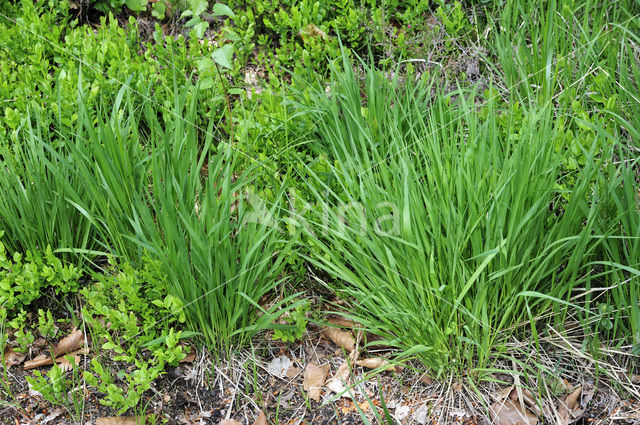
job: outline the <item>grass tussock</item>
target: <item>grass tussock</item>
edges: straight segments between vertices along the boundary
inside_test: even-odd
[[[472,101],[478,93],[462,90],[443,94],[430,79],[404,86],[369,68],[361,85],[348,64],[337,76],[329,96],[319,92],[310,113],[319,119],[316,146],[335,159],[331,181],[316,173],[311,184],[319,208],[310,238],[319,251],[309,260],[332,275],[331,287],[353,302],[353,315],[372,331],[385,338],[381,343],[399,348],[406,354],[415,355],[435,372],[489,367],[519,324],[530,321],[535,336],[536,318],[552,312],[550,323],[561,327],[569,309],[579,311],[584,320],[601,321],[602,305],[629,306],[608,318],[616,335],[627,335],[638,328],[638,226],[633,164],[612,165],[613,149],[602,149],[607,133],[600,131],[592,138],[578,141],[586,159],[582,167],[566,176],[563,171],[566,159],[556,147],[561,134],[554,110],[548,106],[522,106],[521,119],[502,120],[492,101],[481,114]],[[606,275],[612,285],[597,297],[578,296],[596,287],[604,288]],[[602,276],[593,276],[596,263],[604,268]]]

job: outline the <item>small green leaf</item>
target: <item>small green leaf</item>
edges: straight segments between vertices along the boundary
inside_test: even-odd
[[[216,3],[213,7],[212,12],[214,16],[227,16],[235,19],[235,15],[233,11],[227,5],[220,3]]]
[[[152,10],[152,16],[153,16],[158,19],[163,19],[165,18],[166,10],[166,3],[163,1],[159,1],[155,3],[154,4]]]
[[[200,22],[193,27],[194,30],[197,38],[202,38],[206,29],[207,29],[209,25],[208,22],[202,21],[204,22]]]
[[[232,45],[228,44],[221,47],[215,50],[212,54],[212,59],[219,65],[224,67],[228,69],[232,69],[232,62],[234,50]]]
[[[204,12],[207,9],[208,5],[208,1],[202,0],[193,0],[191,5],[196,7],[192,7],[194,15],[198,16]]]
[[[149,0],[126,0],[126,3],[127,7],[133,11],[140,12],[138,11],[144,10],[148,1]]]

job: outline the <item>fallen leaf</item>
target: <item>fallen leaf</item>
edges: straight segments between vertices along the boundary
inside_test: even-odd
[[[71,353],[76,350],[84,344],[85,340],[83,333],[79,330],[76,330],[69,335],[61,340],[52,351],[51,355],[42,354],[27,362],[25,362],[23,368],[27,370],[42,366],[53,364],[53,360],[52,357],[59,357]]]
[[[560,425],[567,425],[569,424],[578,418],[580,412],[577,411],[578,403],[578,399],[582,392],[582,387],[580,386],[573,391],[565,397],[564,401],[558,403],[557,411],[558,417],[558,421]]]
[[[405,418],[408,416],[411,411],[411,407],[406,405],[398,405],[395,409],[395,416],[402,422],[404,422]]]
[[[370,409],[371,405],[369,401],[369,400],[366,399],[362,401],[357,403],[357,408],[356,406],[356,402],[354,401],[349,401],[348,404],[344,405],[341,409],[342,413],[346,415],[347,414],[360,410],[364,413],[365,413]]]
[[[57,418],[65,413],[65,410],[62,408],[56,408],[46,417],[41,421],[41,425],[44,425],[48,423]]]
[[[288,369],[292,367],[293,363],[287,356],[283,355],[273,359],[272,361],[267,364],[266,368],[268,372],[279,377],[285,377]]]
[[[353,351],[349,357],[349,359],[344,361],[339,367],[335,374],[326,384],[326,388],[337,394],[340,394],[341,397],[352,397],[351,392],[347,391],[347,387],[345,386],[348,382],[351,372],[350,367],[354,362],[358,351]]]
[[[179,363],[189,363],[193,362],[196,358],[196,352],[194,348],[190,345],[184,344],[183,345],[186,355],[184,358],[179,361]]]
[[[66,356],[62,357],[59,361],[56,359],[60,367],[63,372],[67,372],[73,370],[74,365],[78,365],[80,362],[80,356],[76,355],[72,357],[70,356]],[[71,363],[69,359],[70,357],[73,358],[73,364]]]
[[[78,349],[84,342],[84,335],[81,330],[76,330],[61,340],[54,349],[52,354],[55,357],[70,353]]]
[[[308,392],[310,398],[318,402],[320,399],[322,388],[326,378],[329,368],[329,364],[321,366],[309,362],[305,369],[303,385],[304,390]]]
[[[40,355],[25,363],[23,367],[25,370],[29,370],[38,367],[53,364],[53,360],[50,356],[46,355]]]
[[[517,392],[511,387],[506,399],[504,399],[504,390],[499,391],[500,395],[503,400],[497,400],[491,407],[490,414],[494,424],[501,425],[536,425],[538,421],[537,416],[525,407],[523,408],[517,397]],[[515,394],[515,401],[513,398]]]
[[[293,379],[300,373],[300,369],[296,367],[293,366],[286,370],[286,375],[288,378]]]
[[[353,397],[352,393],[348,390],[347,386],[344,385],[343,382],[336,378],[332,378],[326,383],[325,387],[332,392],[342,397],[351,398]]]
[[[577,388],[565,398],[565,402],[564,403],[568,408],[573,410],[577,407],[578,403],[578,399],[582,391],[582,387],[581,386]]]
[[[146,420],[145,416],[123,416],[121,417],[106,417],[97,419],[95,425],[144,425]]]
[[[383,369],[384,371],[388,371],[396,373],[402,372],[405,369],[401,366],[397,366],[392,364],[387,360],[382,358],[376,357],[357,360],[356,365],[370,369]]]
[[[355,328],[359,326],[353,321],[342,316],[333,316],[328,319],[328,322],[338,327],[351,328]]]
[[[420,381],[426,385],[430,385],[433,383],[433,379],[425,372],[420,378]]]
[[[23,367],[26,370],[32,369],[38,367],[50,365],[54,363],[53,357],[44,354],[38,356],[30,361],[26,362]],[[70,353],[70,355],[77,359],[76,364],[80,363],[79,361],[78,355],[84,355],[88,354],[88,348],[84,347],[74,352]],[[62,356],[55,359],[56,362],[60,364],[64,362],[67,362],[63,356]]]
[[[457,381],[453,383],[452,386],[453,389],[458,392],[462,390],[462,384],[459,382]]]
[[[22,363],[26,357],[26,353],[20,353],[12,349],[14,348],[8,348],[4,353],[4,363],[3,363],[6,368],[10,368],[12,366],[18,365]]]
[[[354,338],[350,332],[342,330],[337,328],[329,327],[324,327],[322,332],[324,336],[328,338],[332,341],[337,345],[345,350],[350,353],[355,349],[356,342]]]
[[[242,423],[236,420],[232,419],[225,419],[220,422],[219,425],[242,425]]]
[[[268,422],[266,416],[263,411],[260,411],[260,413],[255,422],[254,421],[254,425],[268,425]]]
[[[630,379],[632,384],[640,384],[640,375],[632,375]]]

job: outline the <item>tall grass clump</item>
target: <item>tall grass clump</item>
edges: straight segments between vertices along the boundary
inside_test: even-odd
[[[637,1],[625,0],[607,3],[592,0],[573,2],[516,0],[508,2],[492,22],[494,39],[490,46],[492,55],[498,59],[497,73],[504,79],[507,91],[529,102],[557,100],[563,108],[570,108],[574,102],[582,106],[593,105],[606,106],[617,91],[616,76],[624,65],[619,60],[620,39],[626,29],[636,33],[640,27],[637,15],[640,11]]]
[[[285,300],[263,306],[265,296],[282,282],[283,259],[291,253],[291,246],[280,238],[276,223],[265,224],[252,208],[247,187],[252,180],[251,170],[238,170],[235,165],[239,154],[226,143],[215,144],[212,125],[207,130],[192,125],[196,118],[198,95],[186,89],[174,99],[173,121],[162,124],[157,119],[158,114],[153,105],[147,103],[139,121],[133,116],[139,112],[126,107],[115,109],[110,119],[98,118],[100,125],[94,128],[85,116],[83,127],[87,142],[83,148],[74,150],[78,172],[86,178],[88,198],[94,203],[92,211],[82,207],[113,254],[137,265],[148,256],[159,261],[166,276],[170,292],[182,300],[190,328],[201,333],[212,347],[226,350],[243,344],[256,332],[271,325]],[[130,123],[144,122],[145,133],[130,130]]]
[[[94,258],[109,254],[139,267],[149,258],[158,261],[167,279],[168,291],[180,298],[190,327],[215,348],[227,350],[245,343],[254,333],[271,325],[283,306],[296,307],[289,299],[273,302],[267,297],[283,280],[283,260],[292,253],[291,243],[281,239],[276,211],[254,211],[248,187],[254,180],[253,170],[237,170],[237,151],[227,143],[215,144],[213,123],[206,129],[196,127],[198,95],[194,87],[186,87],[175,97],[172,111],[173,121],[160,123],[157,109],[150,101],[140,109],[133,107],[128,91],[121,89],[112,105],[93,114],[87,112],[80,89],[78,117],[74,131],[58,133],[54,122],[38,121],[34,129],[28,119],[18,133],[19,141],[1,143],[2,167],[0,171],[0,233],[4,232],[3,242],[13,251],[38,251],[50,246],[75,260],[87,254]],[[44,127],[55,136],[55,142],[42,136]],[[265,212],[275,218],[266,225],[261,214]]]
[[[87,208],[92,208],[93,202],[86,195],[84,179],[76,171],[67,146],[58,146],[49,136],[48,126],[54,125],[36,113],[35,120],[25,119],[16,133],[15,139],[0,140],[0,206],[0,233],[4,233],[3,242],[12,252],[38,252],[50,247],[55,250],[64,252],[62,256],[70,260],[80,261],[82,255],[101,249],[95,238],[95,229],[85,215],[74,206],[74,202],[81,202],[85,199]]]
[[[548,107],[523,109],[523,119],[500,124],[492,101],[483,112],[476,110],[473,91],[440,92],[433,82],[408,83],[404,86],[369,68],[361,84],[347,63],[343,72],[338,73],[330,95],[319,92],[308,112],[319,120],[314,145],[321,151],[330,152],[332,180],[318,174],[309,183],[318,206],[309,237],[314,248],[310,261],[333,276],[332,288],[354,301],[352,313],[370,330],[383,337],[382,343],[393,346],[419,358],[436,373],[471,367],[484,368],[501,349],[517,324],[552,311],[560,324],[570,298],[603,239],[596,234],[595,219],[601,206],[592,196],[601,162],[591,150],[599,138],[583,141],[587,159],[583,167],[574,173],[574,183],[570,189],[561,189],[557,182],[563,160],[554,147],[557,134],[552,110]]]

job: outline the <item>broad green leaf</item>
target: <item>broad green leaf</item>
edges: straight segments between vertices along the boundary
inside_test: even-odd
[[[207,9],[208,5],[208,1],[202,0],[195,0],[191,2],[193,7],[192,6],[193,13],[195,16],[199,16],[201,14]]]
[[[163,1],[159,1],[153,4],[152,12],[152,16],[153,16],[158,19],[163,19],[165,18],[166,10],[166,3]]]
[[[200,22],[193,26],[197,38],[202,38],[205,32],[209,25],[208,22]]]
[[[232,69],[232,62],[234,50],[232,45],[228,44],[221,47],[215,50],[212,54],[212,59],[219,65],[224,67],[228,69]]]
[[[148,2],[148,0],[126,0],[126,4],[128,8],[134,11],[138,12],[144,10]]]
[[[216,3],[213,7],[213,8],[212,12],[214,16],[227,16],[232,18],[236,17],[233,11],[227,5],[220,3]]]

